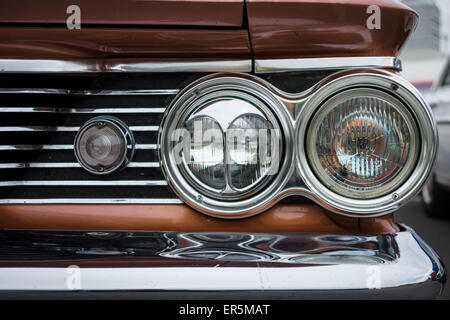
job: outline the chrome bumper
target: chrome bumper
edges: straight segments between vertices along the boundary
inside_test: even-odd
[[[225,298],[230,299],[253,298],[412,298],[433,298],[440,294],[445,277],[445,269],[438,256],[412,229],[405,227],[403,231],[391,234],[370,236],[347,234],[272,234],[144,232],[67,232],[45,231],[0,231],[0,297],[27,298],[34,297],[63,297],[178,298],[186,299]]]

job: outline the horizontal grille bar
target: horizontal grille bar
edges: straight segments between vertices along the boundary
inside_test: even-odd
[[[82,168],[78,162],[53,162],[55,163],[49,162],[45,163],[37,162],[31,162],[29,163],[0,163],[0,169],[15,169],[38,168]],[[126,166],[133,168],[157,168],[161,165],[157,162],[131,162]]]
[[[0,181],[0,187],[23,186],[166,186],[168,181],[162,180],[152,180],[154,181],[144,180],[141,181],[137,180],[132,181],[122,180],[86,180],[82,181],[68,180],[63,181]]]
[[[111,113],[115,114],[120,113],[164,113],[166,109],[164,108],[106,108],[57,108],[35,107],[0,107],[0,113],[35,113],[33,112],[42,113],[48,113],[71,114],[78,113],[85,114],[100,113],[102,114]]]
[[[113,95],[173,95],[177,94],[181,90],[175,89],[166,89],[146,90],[148,89],[140,90],[74,90],[66,89],[36,88],[0,88],[0,94],[41,94],[72,95],[89,96],[96,95],[100,96]]]
[[[0,127],[0,132],[14,132],[29,131],[52,132],[74,132],[79,131],[80,127],[70,127],[58,126],[54,127],[48,126],[12,126],[10,127]],[[160,126],[131,126],[130,129],[132,131],[158,131]]]
[[[22,151],[31,150],[70,150],[74,149],[74,145],[65,144],[67,145],[60,145],[54,144],[56,145],[0,145],[0,151],[19,150],[24,150]],[[155,144],[136,144],[134,149],[143,150],[155,150],[157,149],[157,145]]]
[[[0,199],[0,204],[40,204],[44,203],[53,204],[82,204],[86,203],[97,204],[113,203],[117,204],[121,203],[122,204],[182,204],[183,202],[176,198],[133,198],[119,199],[121,198],[109,199],[105,198],[99,199],[89,199],[71,198],[61,199],[49,198],[47,199]]]

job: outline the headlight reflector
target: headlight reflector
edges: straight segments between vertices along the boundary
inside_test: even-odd
[[[277,152],[278,140],[274,138],[273,126],[271,122],[259,115],[255,114],[244,114],[233,121],[229,131],[233,133],[227,136],[227,147],[229,154],[229,170],[230,182],[235,189],[242,190],[248,189],[259,183],[263,178],[267,176],[277,158],[272,156]]]
[[[189,149],[183,151],[183,159],[190,173],[203,184],[210,188],[219,192],[226,187],[224,160],[224,147],[222,138],[223,132],[218,123],[213,119],[209,117],[205,117],[201,116],[185,122],[185,128],[188,130],[190,138],[190,145]],[[196,134],[200,135],[197,138]],[[207,133],[210,136],[206,137]]]

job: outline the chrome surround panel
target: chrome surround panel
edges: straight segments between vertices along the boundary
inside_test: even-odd
[[[122,291],[137,290],[169,292],[174,291],[242,292],[249,291],[296,291],[308,296],[311,292],[324,291],[338,295],[349,290],[362,290],[383,295],[383,290],[407,288],[411,294],[427,298],[435,298],[440,292],[445,279],[446,271],[437,254],[410,228],[404,227],[403,231],[389,234],[371,235],[312,233],[204,233],[150,232],[107,232],[21,231],[0,231],[0,293],[15,290],[31,292],[48,291],[74,292],[85,291]],[[76,271],[80,282],[69,281]]]
[[[327,209],[343,215],[355,217],[373,217],[393,212],[413,198],[422,188],[433,168],[436,157],[437,135],[436,126],[431,110],[418,91],[408,82],[399,76],[388,71],[372,69],[353,69],[334,73],[308,90],[295,94],[284,93],[260,78],[244,74],[218,74],[207,76],[195,82],[180,92],[167,109],[161,124],[158,138],[161,167],[169,183],[182,201],[205,214],[223,218],[240,218],[254,215],[266,210],[285,197],[292,195],[305,196]],[[295,142],[305,140],[306,129],[313,114],[325,100],[342,90],[355,87],[368,87],[389,93],[404,102],[414,117],[418,127],[420,137],[419,156],[416,167],[406,181],[384,196],[372,199],[354,199],[341,196],[324,185],[315,175],[306,157],[305,144]],[[256,96],[267,103],[271,110],[278,118],[284,137],[286,153],[280,165],[281,170],[272,180],[263,191],[249,198],[236,201],[218,201],[207,196],[192,187],[182,176],[173,164],[173,157],[167,147],[170,143],[169,133],[176,129],[175,115],[198,97],[216,90],[233,90],[240,90]]]

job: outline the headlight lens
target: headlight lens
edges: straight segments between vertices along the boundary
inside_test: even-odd
[[[267,108],[261,107],[262,103],[254,99],[247,100],[242,98],[230,96],[222,96],[218,98],[208,99],[197,104],[192,112],[177,126],[187,130],[187,138],[181,152],[181,158],[183,162],[180,168],[188,180],[198,188],[210,196],[221,199],[237,199],[260,187],[270,180],[271,172],[276,173],[275,162],[279,160],[280,142],[281,135],[276,131],[277,123],[275,118]],[[176,145],[178,140],[174,139]]]
[[[307,151],[309,161],[314,171],[323,183],[336,192],[347,197],[362,199],[382,196],[397,187],[406,180],[413,169],[417,159],[419,138],[416,123],[407,108],[396,98],[379,90],[371,89],[351,89],[338,94],[326,101],[315,114],[310,124],[307,135]]]
[[[213,189],[219,191],[225,188],[226,184],[225,178],[224,159],[224,155],[223,132],[218,123],[212,118],[201,116],[187,122],[185,126],[189,133],[191,143],[188,152],[183,152],[184,160],[193,176],[197,178],[200,182]],[[205,137],[208,133],[209,137]],[[196,135],[199,135],[198,139]]]
[[[268,174],[275,159],[272,154],[276,145],[272,145],[272,141],[273,127],[271,123],[259,115],[253,114],[246,114],[237,118],[230,126],[230,131],[234,134],[228,135],[227,144],[229,155],[229,175],[231,184],[235,189],[244,190],[250,188],[255,185]],[[263,154],[267,156],[260,156]]]

